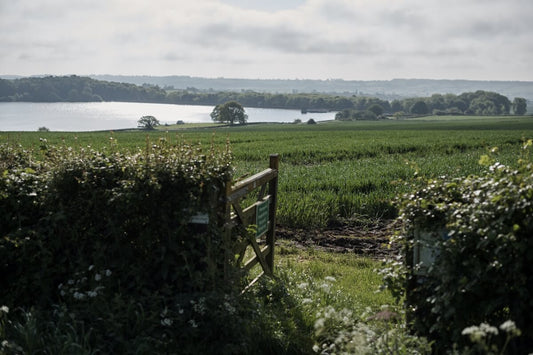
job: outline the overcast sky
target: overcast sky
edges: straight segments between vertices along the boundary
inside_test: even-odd
[[[533,80],[533,0],[197,0],[0,0],[0,75],[66,74],[185,75],[206,77],[307,79],[383,80],[397,78],[464,79],[487,80]]]

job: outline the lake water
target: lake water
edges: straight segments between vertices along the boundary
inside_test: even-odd
[[[174,124],[179,120],[189,123],[205,123],[212,122],[210,116],[213,106],[203,106],[139,103],[109,102],[75,103],[42,103],[20,102],[0,103],[0,131],[37,131],[39,127],[46,127],[53,131],[82,131],[113,130],[137,127],[137,120],[144,115],[153,115],[163,124]],[[312,118],[316,121],[333,120],[336,112],[303,114],[298,110],[245,108],[249,122],[292,122],[296,119],[300,119],[305,122]]]

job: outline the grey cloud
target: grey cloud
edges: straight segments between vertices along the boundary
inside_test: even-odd
[[[287,25],[278,26],[231,24],[220,23],[216,24],[210,24],[199,29],[197,33],[190,38],[190,44],[198,43],[203,46],[212,46],[217,49],[243,45],[251,49],[265,49],[274,50],[282,53],[303,54],[372,54],[380,52],[379,44],[373,42],[371,38],[360,38],[356,35],[347,33],[338,37],[325,37],[311,30],[303,30],[294,28]]]
[[[186,61],[192,59],[188,56],[182,55],[183,54],[178,54],[174,52],[168,52],[164,54],[163,54],[161,58],[166,61],[174,62],[175,61]]]
[[[323,18],[327,21],[335,22],[338,21],[347,21],[353,23],[365,19],[365,13],[357,10],[353,5],[349,7],[346,3],[332,2],[322,2],[319,7],[315,10],[319,16]]]
[[[402,27],[406,27],[412,29],[420,30],[429,25],[429,19],[421,14],[420,14],[409,8],[403,8],[401,9],[385,9],[379,12],[378,23],[382,23],[384,27],[385,26],[390,26],[393,28]]]

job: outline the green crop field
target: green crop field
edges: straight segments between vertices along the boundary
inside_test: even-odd
[[[267,167],[269,154],[280,153],[280,190],[277,222],[287,227],[322,227],[341,221],[375,220],[393,218],[396,214],[395,198],[411,189],[423,178],[442,176],[468,176],[488,168],[479,164],[480,157],[489,153],[495,147],[494,159],[504,164],[515,164],[520,156],[523,140],[533,138],[533,117],[454,117],[440,116],[417,119],[357,122],[324,122],[316,125],[298,124],[264,124],[230,127],[189,128],[174,131],[161,129],[153,132],[133,131],[76,133],[58,132],[0,132],[0,142],[17,143],[37,151],[45,138],[48,144],[63,144],[75,147],[91,147],[103,151],[143,149],[147,144],[177,144],[184,142],[201,144],[205,150],[213,145],[224,147],[229,140],[234,157],[235,177],[253,174]]]

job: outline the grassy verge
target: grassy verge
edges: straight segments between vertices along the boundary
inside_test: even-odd
[[[152,309],[141,309],[132,304],[127,309],[127,313],[115,318],[134,327],[127,332],[122,331],[114,336],[127,337],[132,349],[140,353],[158,353],[154,349],[175,331],[195,337],[200,332],[219,332],[220,321],[225,321],[227,338],[217,339],[218,344],[182,343],[179,352],[192,354],[199,350],[203,353],[304,354],[320,353],[399,354],[428,353],[428,343],[423,339],[410,336],[404,327],[404,314],[394,303],[389,291],[377,292],[380,282],[380,277],[375,270],[379,266],[379,262],[349,254],[334,254],[313,250],[302,250],[285,243],[280,247],[277,258],[275,279],[263,278],[243,295],[235,297],[227,295],[217,301],[216,312],[210,315],[205,313],[210,303],[209,298],[199,297],[191,299],[192,309],[188,311],[177,294],[176,299],[185,310],[184,314],[173,312],[172,305],[155,314],[155,325],[151,320]],[[0,353],[73,353],[86,354],[97,353],[105,344],[95,343],[91,323],[80,318],[77,311],[59,303],[50,310],[31,309],[0,312],[0,339],[3,343]],[[168,323],[168,329],[159,340],[142,334],[143,327],[154,327],[159,321]],[[87,303],[82,313],[91,313],[93,305]],[[227,329],[236,330],[228,333]]]

